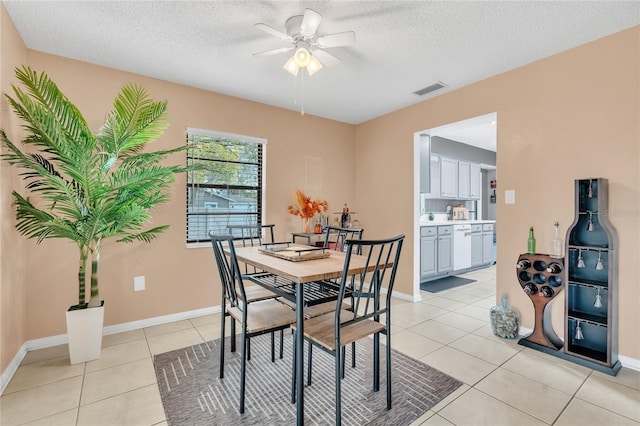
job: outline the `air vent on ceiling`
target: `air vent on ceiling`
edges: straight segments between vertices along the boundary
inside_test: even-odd
[[[445,83],[440,82],[436,82],[438,83],[433,84],[422,89],[418,90],[414,92],[416,95],[422,96],[426,94],[440,89],[446,87]]]

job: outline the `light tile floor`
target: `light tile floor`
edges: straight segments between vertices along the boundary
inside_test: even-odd
[[[640,425],[640,372],[623,368],[615,378],[494,336],[488,321],[488,309],[496,304],[495,283],[495,268],[491,267],[464,275],[477,281],[461,288],[434,294],[423,292],[423,301],[415,304],[394,298],[392,346],[464,382],[463,386],[418,419],[413,425],[615,425]],[[4,426],[22,425],[167,425],[152,365],[152,355],[220,337],[218,314],[103,337],[101,360],[70,366],[66,345],[29,352],[0,399],[0,423]]]

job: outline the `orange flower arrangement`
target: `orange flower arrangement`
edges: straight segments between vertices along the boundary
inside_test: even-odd
[[[327,201],[321,200],[313,200],[308,196],[305,195],[301,190],[297,189],[295,194],[292,197],[294,204],[287,207],[290,214],[299,216],[304,219],[308,219],[313,218],[316,213],[328,212],[328,205]]]

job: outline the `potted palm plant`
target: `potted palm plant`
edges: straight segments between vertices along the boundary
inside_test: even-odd
[[[93,133],[79,110],[44,72],[38,73],[26,66],[15,69],[16,76],[24,89],[13,86],[13,96],[6,95],[12,109],[23,121],[24,136],[22,149],[11,141],[4,130],[0,130],[0,138],[8,149],[2,158],[22,170],[27,196],[13,190],[18,232],[40,243],[49,238],[62,238],[74,243],[78,250],[78,303],[67,310],[67,326],[71,364],[99,358],[101,349],[104,301],[100,298],[98,272],[101,247],[106,240],[113,239],[118,242],[151,241],[169,226],[147,227],[151,208],[168,200],[167,190],[177,174],[185,170],[182,166],[160,164],[168,155],[182,149],[146,151],[146,145],[159,137],[168,125],[166,113],[167,101],[152,101],[145,89],[134,84],[124,86],[114,101],[113,108],[97,133]],[[85,333],[85,337],[76,338],[76,332]],[[86,292],[87,277],[90,284],[90,293]],[[88,324],[93,324],[94,329],[84,330]]]

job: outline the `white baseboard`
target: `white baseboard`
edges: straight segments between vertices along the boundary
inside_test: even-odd
[[[189,319],[221,312],[221,306],[212,307],[172,314],[119,324],[103,327],[103,335],[107,335],[149,327],[164,324],[181,320]],[[36,339],[26,341],[18,351],[10,363],[0,376],[0,396],[3,392],[17,370],[28,351],[46,348],[60,345],[68,343],[68,338],[66,333],[63,334]]]
[[[419,292],[417,295],[415,295],[407,294],[396,291],[394,291],[392,297],[396,297],[400,299],[412,302],[419,302],[423,300]],[[385,292],[385,289],[383,289],[383,292]]]
[[[11,361],[7,367],[0,376],[0,395],[2,395],[7,386],[20,365],[22,361],[26,355],[27,351],[25,342],[21,347]]]
[[[640,371],[640,360],[621,355],[619,355],[618,358],[622,366],[636,371]]]

